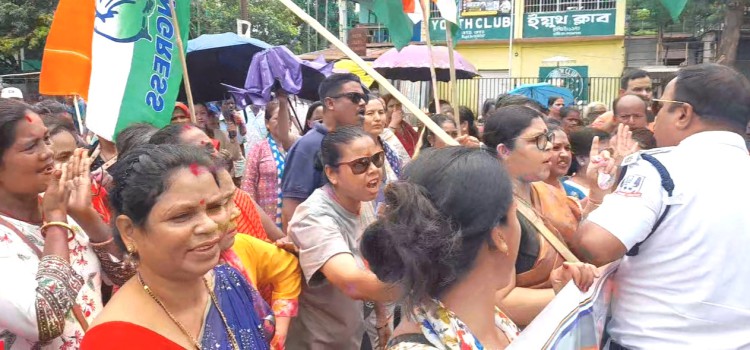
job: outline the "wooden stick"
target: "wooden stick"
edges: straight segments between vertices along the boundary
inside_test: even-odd
[[[456,124],[458,135],[461,136],[461,126],[458,102],[458,93],[456,73],[454,59],[454,55],[453,40],[450,28],[456,24],[446,21],[446,43],[448,48],[449,60],[449,68],[450,80],[449,84],[450,98],[450,103],[454,110],[454,119]]]
[[[175,31],[177,45],[179,52],[179,56],[182,66],[183,78],[189,109],[192,124],[196,124],[195,108],[191,88],[187,67],[186,62],[185,52],[178,20],[173,1],[168,1],[170,7],[173,24]]]
[[[429,0],[421,0],[420,5],[422,8],[424,22],[423,22],[426,26],[425,36],[427,45],[429,51],[430,59],[430,69],[434,102],[436,107],[435,112],[440,114],[438,88],[436,76],[436,72],[434,62],[433,47],[431,42],[431,38],[429,30],[429,13],[430,15],[429,6]]]
[[[86,127],[84,126],[80,110],[79,109],[79,102],[78,95],[74,95],[74,108],[77,120],[80,128],[79,132],[84,139],[87,133],[86,130]]]
[[[403,106],[412,113],[431,131],[448,145],[457,146],[459,143],[452,138],[436,124],[421,110],[412,102],[409,100],[385,78],[349,48],[346,44],[342,42],[325,28],[317,21],[311,17],[303,10],[291,0],[279,0],[296,15],[323,36],[327,40],[346,55],[379,83],[380,87],[384,89],[402,103]]]

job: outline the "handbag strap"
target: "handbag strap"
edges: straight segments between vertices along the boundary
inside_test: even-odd
[[[21,232],[18,228],[11,224],[1,217],[0,218],[0,224],[6,227],[15,233],[28,247],[32,249],[40,260],[43,256],[43,252],[39,248],[39,247],[31,242],[26,235]],[[82,309],[77,303],[72,308],[73,315],[85,333],[88,330],[89,326],[88,322],[83,314]]]
[[[581,262],[558,237],[557,235],[550,231],[533,208],[523,201],[524,200],[517,200],[518,206],[518,212],[526,218],[541,234],[560,255],[568,262]]]

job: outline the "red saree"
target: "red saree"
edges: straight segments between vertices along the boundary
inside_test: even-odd
[[[184,350],[184,348],[159,334],[151,330],[129,322],[113,321],[115,322],[107,322],[96,326],[87,331],[81,344],[80,350],[96,350],[100,349],[119,350],[141,349],[178,350]]]

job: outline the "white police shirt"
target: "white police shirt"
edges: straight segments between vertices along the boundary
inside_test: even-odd
[[[661,186],[661,179],[654,166],[637,156],[631,162],[625,176],[614,192],[606,197],[601,207],[590,214],[588,220],[602,227],[614,235],[629,249],[645,239],[668,203],[672,204],[670,211],[656,232],[642,245],[637,256],[623,258],[615,276],[612,303],[612,320],[607,328],[613,340],[628,349],[750,349],[750,210],[750,159],[743,138],[733,132],[700,132],[685,139],[676,147],[649,152],[666,167],[675,184],[672,199]]]

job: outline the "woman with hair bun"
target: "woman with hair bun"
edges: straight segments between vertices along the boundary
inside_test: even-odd
[[[380,280],[397,285],[406,292],[402,299],[404,310],[409,310],[414,321],[407,321],[398,326],[388,348],[392,350],[419,349],[504,349],[518,334],[518,329],[506,314],[495,306],[496,298],[500,298],[515,281],[515,264],[521,237],[509,174],[495,158],[484,151],[457,146],[427,151],[406,168],[405,182],[391,184],[386,190],[386,209],[382,217],[365,231],[361,244],[361,253]],[[593,281],[593,270],[581,264],[572,264],[557,273],[562,284],[572,278],[581,289],[587,289]]]

